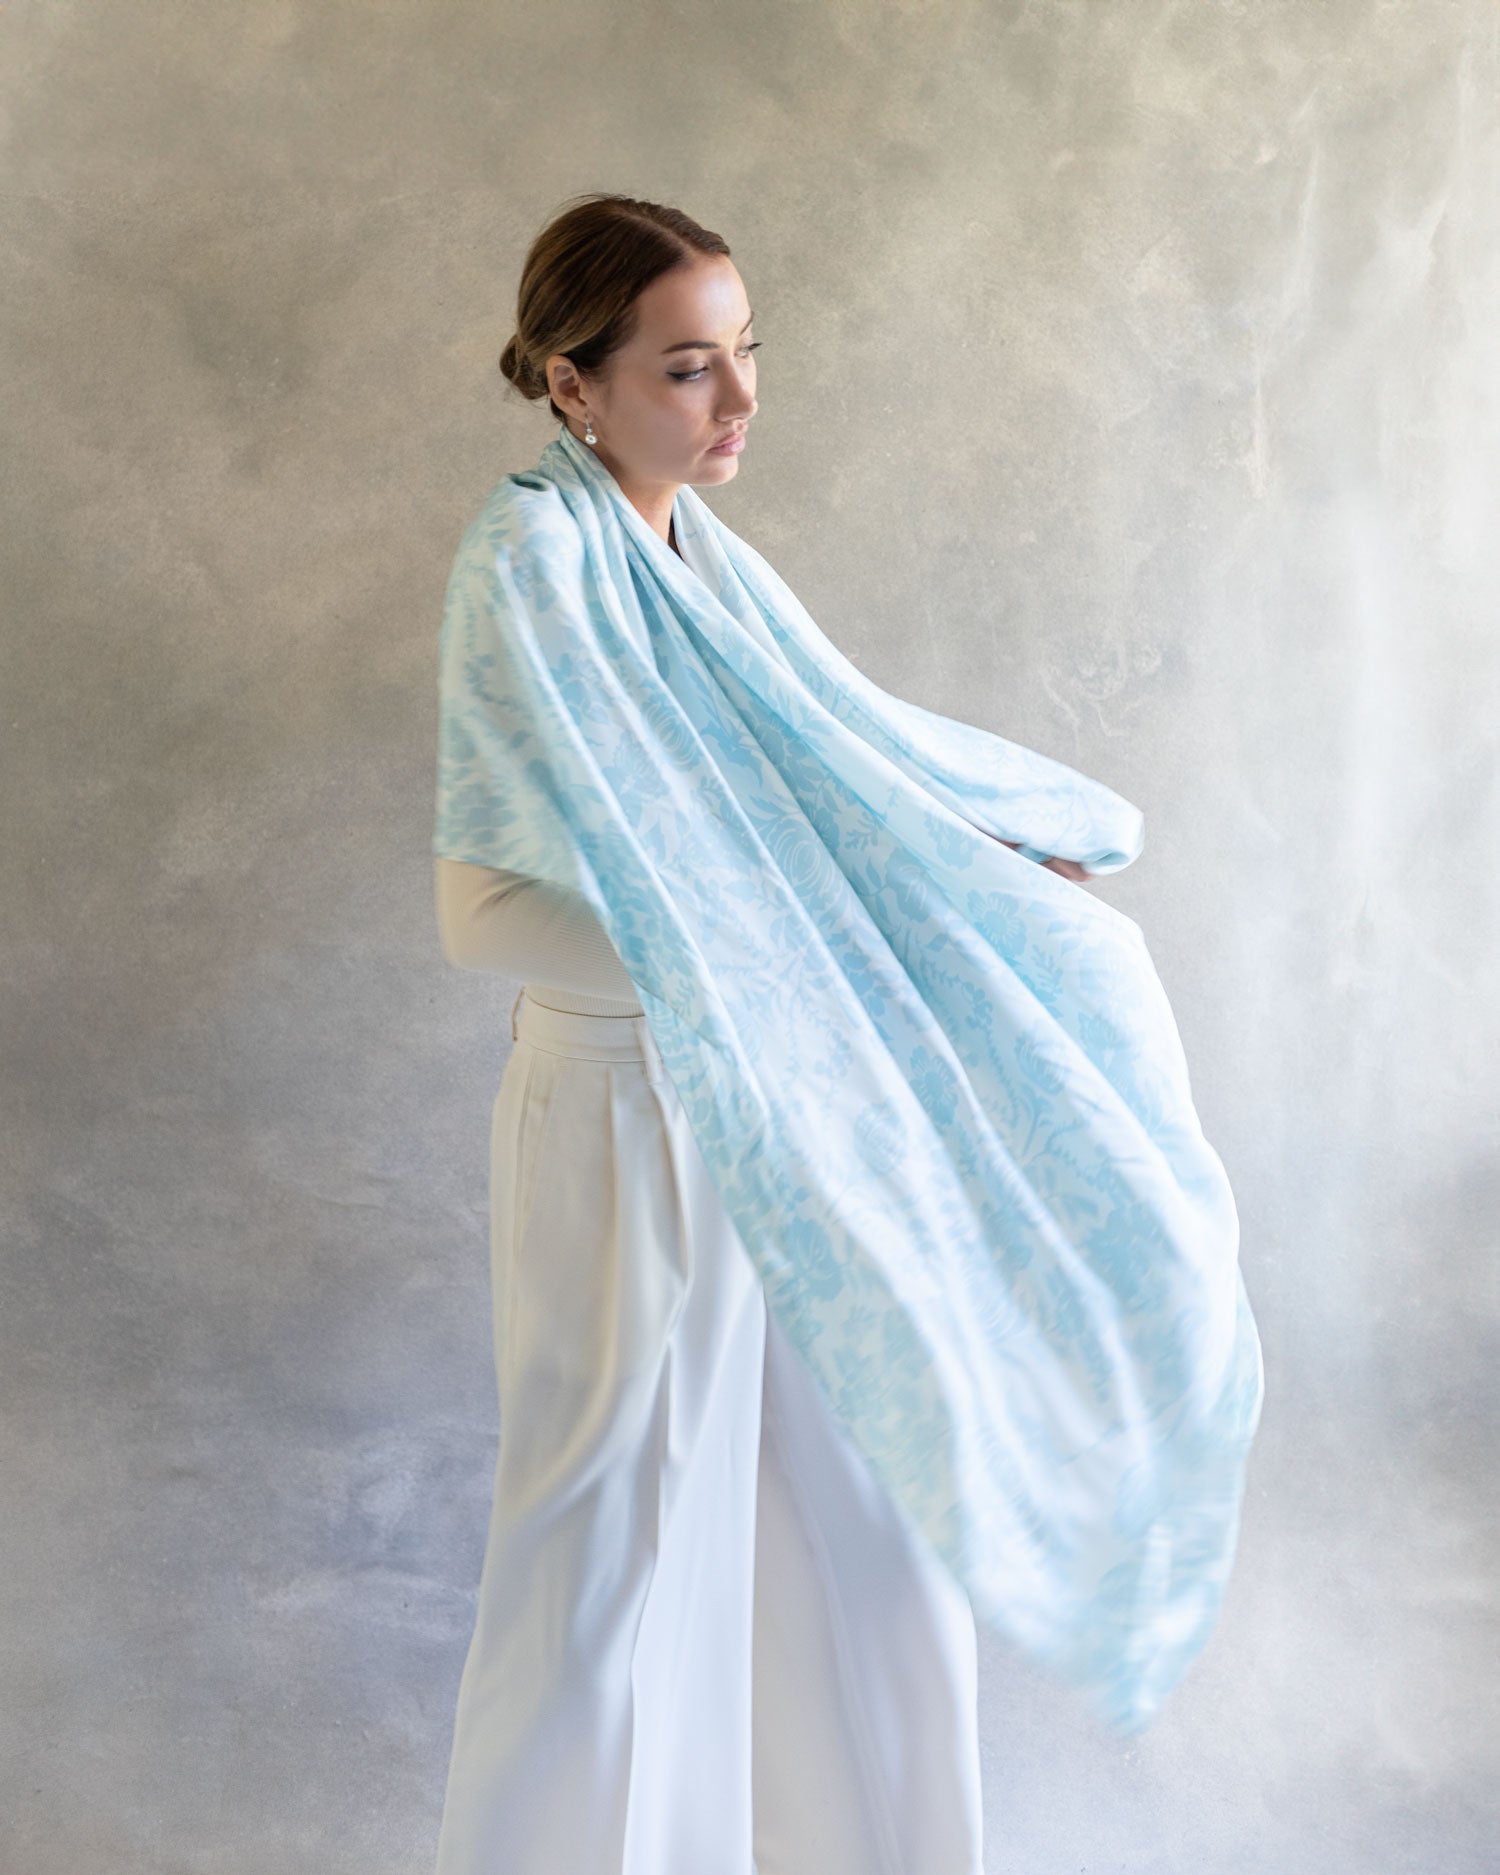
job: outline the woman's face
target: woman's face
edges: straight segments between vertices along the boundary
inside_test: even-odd
[[[632,339],[609,358],[602,378],[581,378],[562,353],[547,360],[554,399],[568,414],[569,428],[582,440],[587,412],[597,440],[593,450],[622,485],[635,488],[728,482],[737,474],[739,453],[713,450],[728,435],[742,432],[758,408],[751,311],[739,273],[727,256],[704,256],[657,277],[637,298],[638,326]]]

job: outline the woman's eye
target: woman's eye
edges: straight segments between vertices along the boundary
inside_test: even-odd
[[[678,381],[692,381],[703,374],[708,367],[704,366],[690,372],[670,372],[666,375]],[[746,356],[758,348],[764,341],[755,341],[743,349]]]

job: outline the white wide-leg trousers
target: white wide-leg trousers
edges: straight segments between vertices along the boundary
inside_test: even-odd
[[[850,1441],[765,1303],[760,1281],[710,1179],[645,1019],[555,1011],[526,995],[494,1106],[491,1175],[491,1255],[501,1439],[476,1621],[459,1688],[436,1875],[982,1875],[975,1627],[968,1597]]]

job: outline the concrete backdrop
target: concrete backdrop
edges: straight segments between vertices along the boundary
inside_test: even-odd
[[[990,1871],[1317,1875],[1494,1870],[1497,1847],[1496,669],[1500,14],[1483,0],[1301,0],[579,6],[11,3],[0,14],[4,155],[4,959],[0,1867],[22,1875],[416,1875],[432,1858],[450,1726],[481,1557],[496,1438],[486,1259],[486,1144],[514,985],[451,970],[438,953],[429,865],[438,608],[458,534],[501,473],[531,464],[554,430],[495,371],[527,242],[568,194],[603,186],[677,202],[731,241],[763,338],[756,442],[714,505],[783,572],[836,643],[886,687],[1066,759],[1144,807],[1145,853],[1101,890],[1141,923],[1178,1014],[1203,1120],[1235,1183],[1268,1383],[1235,1576],[1215,1639],[1149,1732],[1122,1743],[988,1636],[982,1660]]]

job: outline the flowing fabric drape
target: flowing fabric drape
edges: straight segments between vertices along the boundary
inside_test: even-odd
[[[1260,1344],[1238,1263],[1238,1218],[1224,1167],[1199,1127],[1175,1019],[1137,923],[1037,861],[1055,854],[1107,875],[1139,855],[1143,816],[1123,797],[1053,758],[886,694],[837,651],[770,565],[684,484],[673,502],[676,533],[713,577],[700,580],[637,512],[605,465],[563,426],[535,468],[503,477],[461,539],[440,627],[437,854],[547,878],[584,894],[621,954],[712,1177],[783,1327],[860,1449],[967,1589],[978,1617],[1083,1691],[1106,1722],[1127,1733],[1146,1725],[1204,1645],[1218,1614],[1237,1542],[1245,1469],[1264,1394]]]

